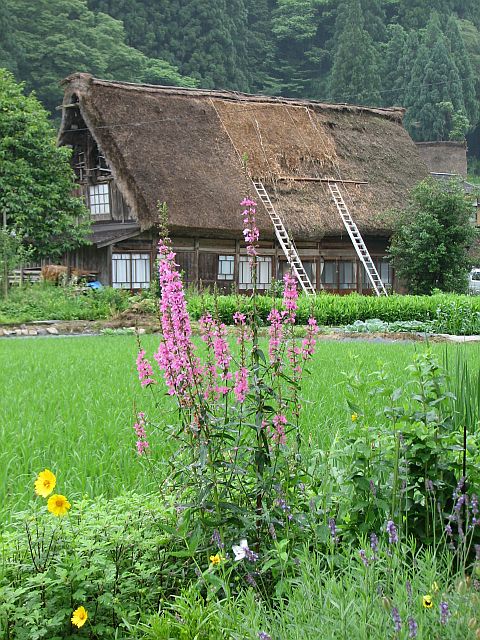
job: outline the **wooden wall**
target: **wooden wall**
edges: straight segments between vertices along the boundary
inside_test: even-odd
[[[106,247],[99,249],[94,246],[85,246],[80,248],[76,251],[69,254],[67,259],[69,266],[97,273],[97,278],[103,284],[108,286],[111,282],[111,247]]]

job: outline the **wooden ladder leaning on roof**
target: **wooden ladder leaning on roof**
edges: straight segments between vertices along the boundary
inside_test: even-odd
[[[356,251],[364,267],[368,277],[377,296],[388,296],[388,293],[380,277],[356,224],[351,216],[345,203],[339,187],[336,181],[333,179],[328,181],[328,186],[331,194]]]
[[[269,215],[274,227],[277,239],[283,251],[292,270],[306,295],[315,295],[315,290],[307,274],[299,256],[293,240],[288,234],[282,220],[276,211],[262,182],[258,181],[253,181],[255,189],[260,199],[264,205]]]

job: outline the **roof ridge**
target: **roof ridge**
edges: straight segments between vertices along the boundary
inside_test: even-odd
[[[80,84],[79,88],[86,90],[93,85],[137,91],[148,93],[157,93],[167,95],[182,95],[196,97],[204,97],[249,103],[282,104],[293,106],[308,107],[308,106],[337,111],[348,111],[356,113],[372,113],[391,120],[401,121],[405,112],[403,107],[376,107],[343,103],[331,103],[313,100],[256,94],[251,94],[237,91],[182,87],[118,81],[113,81],[96,78],[90,74],[82,72],[77,72],[66,77],[60,84],[64,87],[69,84]]]

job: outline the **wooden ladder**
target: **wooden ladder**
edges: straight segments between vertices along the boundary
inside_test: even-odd
[[[339,187],[335,180],[328,181],[328,186],[331,194],[356,251],[364,267],[368,277],[377,296],[388,296],[388,293],[382,281],[370,255],[357,226],[352,218],[346,205]]]
[[[293,240],[288,234],[283,222],[277,213],[262,182],[258,181],[253,181],[255,189],[260,199],[264,205],[269,215],[274,227],[277,239],[295,276],[298,280],[305,294],[313,296],[316,292],[307,274],[299,256]]]

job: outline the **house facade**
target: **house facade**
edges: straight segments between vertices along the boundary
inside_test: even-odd
[[[343,196],[385,284],[395,289],[395,277],[385,256],[394,221],[393,211],[405,205],[410,189],[429,172],[402,124],[403,111],[396,109],[374,109],[224,92],[107,82],[79,72],[64,80],[64,98],[59,143],[72,147],[72,162],[77,178],[77,193],[83,195],[92,215],[91,244],[69,256],[71,266],[95,272],[102,283],[125,289],[143,289],[149,287],[154,267],[158,237],[158,203],[167,202],[169,233],[187,284],[218,287],[220,291],[247,291],[252,288],[251,273],[243,241],[240,201],[247,195],[256,199],[252,180],[261,180],[295,244],[306,271],[317,290],[371,293],[370,284],[329,193],[327,179],[334,179],[341,187]],[[258,199],[257,221],[261,231],[257,288],[268,290],[274,281],[282,278],[288,266],[266,209]]]

